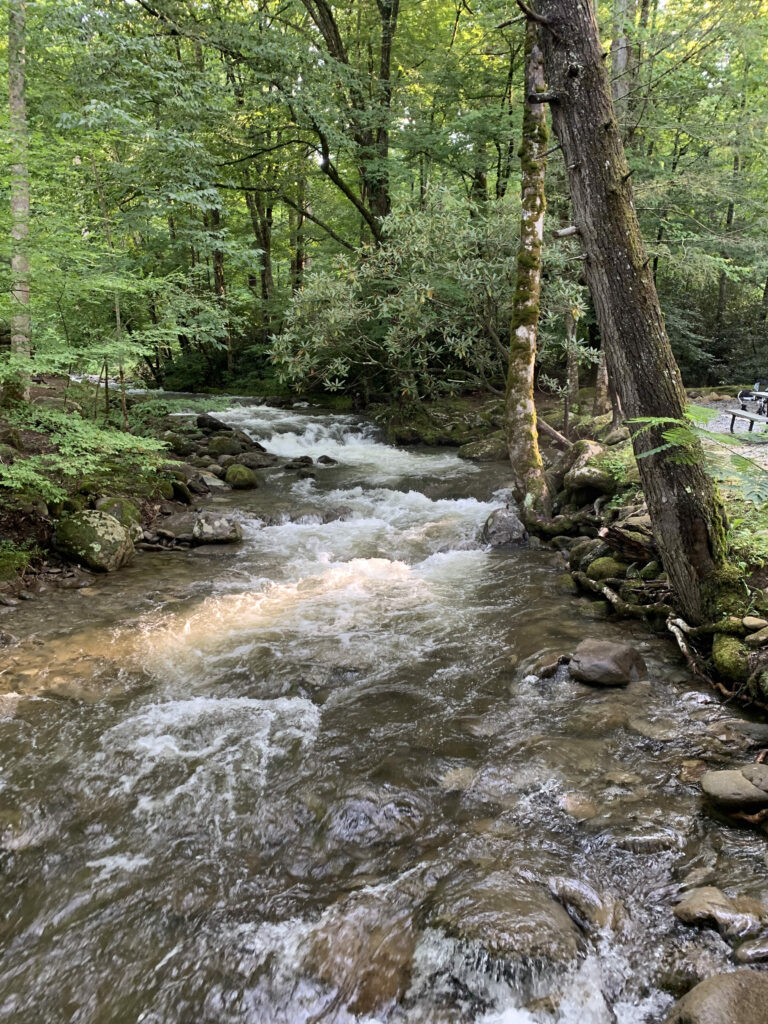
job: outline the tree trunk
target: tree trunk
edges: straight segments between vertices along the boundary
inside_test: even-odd
[[[214,276],[214,289],[218,303],[224,315],[225,323],[227,362],[227,370],[232,373],[234,369],[234,362],[230,326],[227,312],[226,291],[226,285],[224,271],[224,252],[219,246],[218,234],[220,230],[221,222],[220,211],[217,207],[209,210],[208,223],[210,233],[215,236],[212,257]]]
[[[545,104],[525,101],[521,150],[521,187],[522,197],[521,232],[510,346],[510,355],[505,406],[507,442],[513,476],[513,491],[520,510],[549,515],[550,499],[538,445],[536,412],[533,393],[541,282],[541,253],[545,204],[546,141],[547,137]],[[535,26],[532,22],[526,29],[526,97],[544,90],[544,74],[541,50],[537,42]]]
[[[618,388],[624,410],[630,419],[646,417],[684,419],[685,395],[666,331],[636,214],[628,168],[616,119],[596,19],[590,0],[540,0],[537,6],[554,128],[563,149],[575,219],[586,256],[584,268],[606,349],[608,367]],[[656,540],[679,605],[688,619],[698,623],[716,614],[717,598],[726,577],[726,520],[715,488],[702,468],[703,454],[699,448],[686,452],[690,462],[673,461],[668,450],[646,455],[662,444],[661,427],[634,431],[633,441],[641,477]]]
[[[11,322],[11,354],[14,362],[19,361],[13,380],[5,383],[3,390],[3,403],[8,404],[29,399],[28,369],[24,364],[31,355],[30,286],[29,231],[30,199],[29,178],[27,161],[28,147],[28,132],[26,106],[25,44],[26,38],[26,0],[10,0],[8,57],[9,74],[10,148],[11,178],[10,206],[11,210],[11,280],[10,285],[12,305]]]
[[[629,135],[629,120],[631,112],[632,89],[637,66],[631,30],[634,26],[636,14],[635,0],[613,0],[613,38],[611,44],[611,88],[616,114],[625,137]]]
[[[593,418],[604,415],[611,411],[611,406],[607,366],[605,355],[605,347],[601,345],[597,366],[596,375],[595,393],[593,407]]]
[[[579,376],[578,347],[576,339],[576,322],[571,312],[567,311],[565,317],[566,340],[567,382],[567,391],[569,408],[572,412],[578,408]]]

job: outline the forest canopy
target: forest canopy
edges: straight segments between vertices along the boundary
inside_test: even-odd
[[[290,387],[426,395],[461,387],[503,390],[519,220],[524,25],[509,1],[361,0],[332,6],[324,0],[257,0],[237,5],[174,0],[55,3],[26,3],[26,94],[30,212],[32,372],[100,372],[105,366],[169,389]],[[750,0],[620,2],[598,8],[606,47],[624,39],[629,57],[620,73],[620,118],[637,206],[671,340],[686,383],[748,382],[768,373],[767,3]],[[573,344],[586,367],[600,343],[581,277],[579,247],[551,241],[551,231],[569,223],[569,203],[562,157],[554,141],[548,157],[542,353],[546,376],[563,378],[565,345]],[[0,345],[8,347],[13,301],[8,279],[0,291]],[[10,267],[10,206],[3,202],[0,231],[2,274]],[[3,167],[3,193],[10,194],[10,168]],[[569,341],[568,317],[576,310],[576,331]],[[5,359],[3,374],[14,374],[14,360]],[[9,141],[8,112],[1,130]]]

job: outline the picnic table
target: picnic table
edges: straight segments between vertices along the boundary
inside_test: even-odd
[[[751,395],[758,400],[757,413],[750,413],[743,409],[728,409],[727,412],[731,415],[730,432],[734,432],[735,419],[742,418],[749,421],[749,432],[752,431],[755,423],[764,424],[768,424],[768,416],[765,415],[768,410],[768,391],[762,391],[752,390]]]

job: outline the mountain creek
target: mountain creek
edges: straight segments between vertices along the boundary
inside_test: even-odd
[[[21,642],[0,652],[0,884],[3,902],[0,1020],[21,1024],[305,1024],[326,1021],[336,1024],[655,1024],[695,981],[735,968],[733,935],[685,924],[672,911],[685,892],[710,885],[754,906],[768,883],[766,834],[719,819],[705,803],[697,782],[704,770],[754,760],[756,726],[691,679],[671,641],[635,624],[590,617],[591,602],[563,591],[563,555],[539,546],[491,551],[479,539],[489,513],[510,501],[504,463],[469,464],[447,449],[402,450],[386,445],[365,420],[299,408],[234,405],[219,416],[280,456],[336,459],[304,480],[279,465],[263,473],[259,489],[216,495],[205,506],[238,518],[245,536],[238,546],[138,553],[132,565],[81,590],[44,593],[0,620]],[[649,676],[622,688],[594,688],[572,680],[565,665],[546,680],[534,671],[588,637],[631,643],[645,658]]]

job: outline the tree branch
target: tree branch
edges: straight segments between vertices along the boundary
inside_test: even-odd
[[[355,251],[355,246],[339,236],[335,231],[318,218],[285,195],[281,195],[280,199],[289,206],[296,210],[299,214],[317,225],[336,241],[350,251]]]

